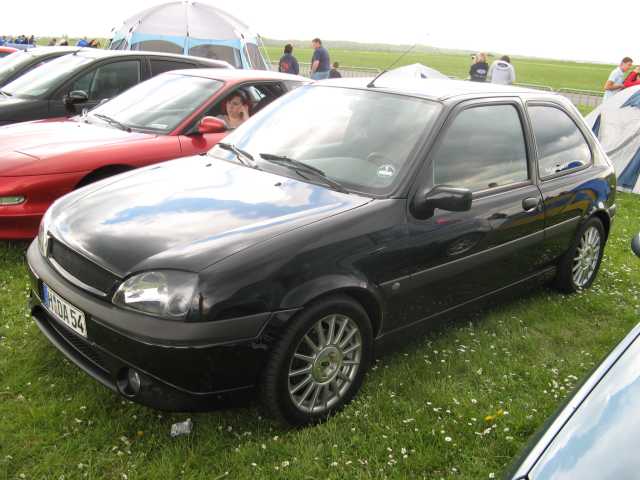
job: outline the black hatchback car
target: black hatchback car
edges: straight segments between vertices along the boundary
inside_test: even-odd
[[[75,115],[79,110],[92,108],[103,101],[114,97],[131,87],[160,73],[178,69],[201,68],[233,68],[227,62],[200,58],[150,52],[121,52],[87,48],[56,58],[27,72],[0,88],[0,125],[18,122]]]
[[[68,358],[105,385],[131,399],[160,409],[206,408],[217,394],[258,387],[263,401],[272,414],[295,425],[315,422],[338,410],[356,394],[375,351],[396,337],[456,309],[530,280],[555,278],[556,286],[568,292],[589,287],[596,276],[615,210],[615,175],[612,167],[575,108],[559,95],[509,87],[453,81],[384,82],[384,76],[372,84],[359,80],[323,81],[293,90],[255,115],[204,156],[158,164],[88,186],[58,200],[45,214],[38,238],[27,251],[32,275],[32,314],[40,329]]]

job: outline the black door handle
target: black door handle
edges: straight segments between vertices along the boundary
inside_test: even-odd
[[[540,200],[538,197],[528,197],[530,198],[525,198],[522,202],[522,206],[525,211],[530,211],[537,208],[539,206]]]

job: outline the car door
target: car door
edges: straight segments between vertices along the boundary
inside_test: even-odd
[[[139,59],[127,57],[122,59],[106,62],[102,62],[85,71],[70,81],[66,83],[64,87],[58,91],[50,101],[50,111],[62,116],[78,113],[83,109],[91,109],[100,103],[118,95],[127,89],[139,83],[142,79],[141,64]],[[64,97],[73,91],[84,91],[88,97],[88,101],[72,107],[65,105]]]
[[[544,235],[544,219],[540,192],[536,184],[528,131],[522,106],[518,99],[492,101],[475,101],[462,104],[451,113],[425,163],[425,170],[416,184],[409,202],[421,191],[428,190],[439,184],[469,189],[472,193],[471,210],[458,212],[435,209],[429,218],[417,218],[408,208],[406,260],[410,275],[401,281],[386,283],[385,288],[394,290],[407,310],[401,323],[415,322],[500,289],[532,275],[539,267]]]
[[[547,102],[528,102],[527,108],[535,141],[541,192],[544,198],[545,212],[546,245],[545,254],[550,262],[554,261],[568,249],[575,235],[580,222],[590,207],[603,194],[599,190],[607,187],[606,182],[594,182],[592,151],[583,133],[576,123],[562,106]]]

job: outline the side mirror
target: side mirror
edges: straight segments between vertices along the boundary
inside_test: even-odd
[[[77,91],[72,91],[63,98],[64,103],[69,106],[72,106],[78,104],[87,102],[89,100],[88,95],[85,91],[79,90],[75,90]]]
[[[197,127],[197,131],[199,134],[216,133],[221,133],[227,131],[227,126],[224,121],[218,118],[210,116],[206,116],[202,118]]]
[[[411,206],[411,212],[416,218],[423,219],[429,218],[434,215],[435,208],[448,211],[466,211],[470,210],[472,202],[472,193],[469,189],[438,185],[430,189],[425,189],[417,192],[412,201]]]
[[[639,233],[632,239],[631,246],[632,250],[635,254],[636,256],[640,257],[640,233]]]

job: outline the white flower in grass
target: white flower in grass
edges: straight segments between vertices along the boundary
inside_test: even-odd
[[[494,479],[495,478],[495,474],[496,473],[493,472],[489,473],[489,477],[490,479]]]
[[[330,466],[335,467],[339,466],[338,465],[338,462],[335,461],[331,463]]]
[[[290,462],[286,460],[282,462],[281,465],[284,468],[288,467],[290,464]]]
[[[452,438],[448,436],[446,436],[444,440],[446,441],[444,442],[451,442],[452,440]]]

